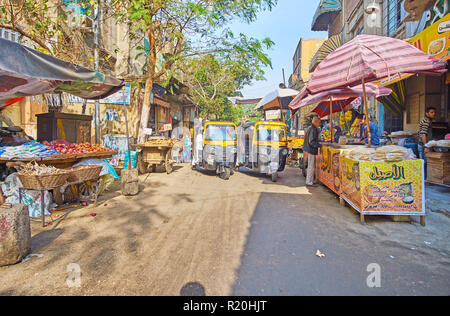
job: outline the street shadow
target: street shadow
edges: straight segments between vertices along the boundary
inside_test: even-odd
[[[189,194],[179,193],[171,196],[174,204],[177,205],[181,203],[188,202],[188,203],[192,203],[195,201],[189,197],[192,196]]]
[[[32,237],[32,250],[31,248],[32,253],[36,253],[40,251],[43,248],[51,243],[59,237],[64,231],[64,229],[53,229],[49,230],[43,231],[39,233]]]
[[[411,248],[394,241],[384,240],[378,233],[375,227],[359,224],[359,216],[350,214],[348,208],[341,206],[338,201],[330,201],[331,194],[324,190],[314,193],[315,197],[305,194],[261,193],[250,221],[250,226],[240,258],[240,265],[236,272],[236,279],[232,289],[232,296],[278,296],[367,295],[438,295],[449,290],[448,278],[444,276],[447,272],[441,269],[430,271],[427,262],[411,261]],[[383,268],[383,286],[379,288],[370,288],[366,283],[368,265],[376,263]],[[385,219],[377,217],[373,220],[381,223]],[[317,255],[318,250],[326,256],[322,258]],[[414,282],[415,286],[411,288],[410,283]],[[422,275],[428,275],[425,280]]]
[[[197,297],[206,296],[206,292],[204,286],[201,284],[197,282],[189,282],[182,287],[180,291],[180,296],[193,297]]]
[[[262,184],[269,185],[269,184],[286,187],[294,188],[298,187],[305,186],[305,179],[302,175],[300,169],[296,168],[290,168],[286,166],[286,168],[283,172],[279,172],[277,181],[275,182],[272,181],[271,176],[243,167],[238,168],[239,173],[243,174],[249,177],[255,178],[260,180]],[[293,176],[291,175],[297,171],[297,175]]]

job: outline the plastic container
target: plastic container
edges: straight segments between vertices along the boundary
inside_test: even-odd
[[[139,153],[135,151],[131,151],[131,165],[132,169],[133,169],[137,168],[137,164],[138,156]],[[124,163],[123,169],[125,170],[128,169],[128,165],[129,157],[128,150],[125,154]]]

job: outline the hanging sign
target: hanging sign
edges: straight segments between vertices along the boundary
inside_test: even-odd
[[[105,104],[123,104],[124,102],[124,89],[122,89],[117,92],[116,93],[111,95],[106,98],[99,100],[100,103]],[[76,103],[84,103],[85,100],[79,97],[69,94],[67,94],[67,102]],[[131,93],[131,85],[126,85],[125,88],[125,103],[126,105],[130,105]],[[96,100],[88,99],[87,102],[90,103],[95,103]]]

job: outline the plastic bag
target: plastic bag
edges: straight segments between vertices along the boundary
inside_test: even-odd
[[[101,172],[100,172],[99,176],[104,176],[102,175],[110,174],[110,169],[109,171],[110,165],[109,163],[104,161],[105,160],[97,159],[85,159],[73,165],[73,167],[82,166],[96,165],[101,166],[103,167]]]
[[[8,176],[5,181],[2,185],[2,189],[3,193],[6,198],[7,203],[15,204],[19,204],[19,190],[22,186],[21,182],[16,173],[15,173]],[[41,217],[41,192],[39,191],[24,190],[22,193],[22,199],[21,203],[28,206],[29,217]],[[53,200],[52,194],[48,191],[44,191],[44,215],[50,215],[48,211],[51,209]]]
[[[134,170],[137,166],[137,162],[138,156],[139,153],[135,151],[131,151],[131,166]],[[124,170],[128,169],[129,154],[128,150],[125,154],[124,164],[123,168]]]
[[[119,180],[120,178],[116,172],[113,166],[114,165],[112,165],[105,159],[103,159],[104,162],[108,164],[109,176],[110,174],[113,179],[114,182],[114,179]]]

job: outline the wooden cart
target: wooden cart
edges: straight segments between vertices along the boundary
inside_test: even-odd
[[[135,145],[135,147],[140,153],[138,157],[137,168],[139,173],[143,174],[148,173],[151,167],[154,173],[156,166],[160,165],[165,167],[166,173],[169,174],[173,171],[173,166],[174,162],[172,159],[172,151],[173,145],[165,145],[158,144],[154,145]]]
[[[16,158],[10,159],[0,158],[0,163],[5,163],[7,167],[16,167],[31,162],[35,162],[39,164],[44,164],[48,166],[53,166],[59,168],[67,168],[80,161],[87,158],[100,159],[109,158],[118,153],[115,151],[105,151],[107,152],[86,153],[82,154],[62,155],[59,157],[37,158],[28,158],[24,159]],[[74,184],[62,186],[65,188],[64,193],[61,193],[59,189],[54,190],[54,199],[57,204],[62,204],[67,199],[73,198],[85,201],[96,200],[104,184],[101,178],[98,178]]]

